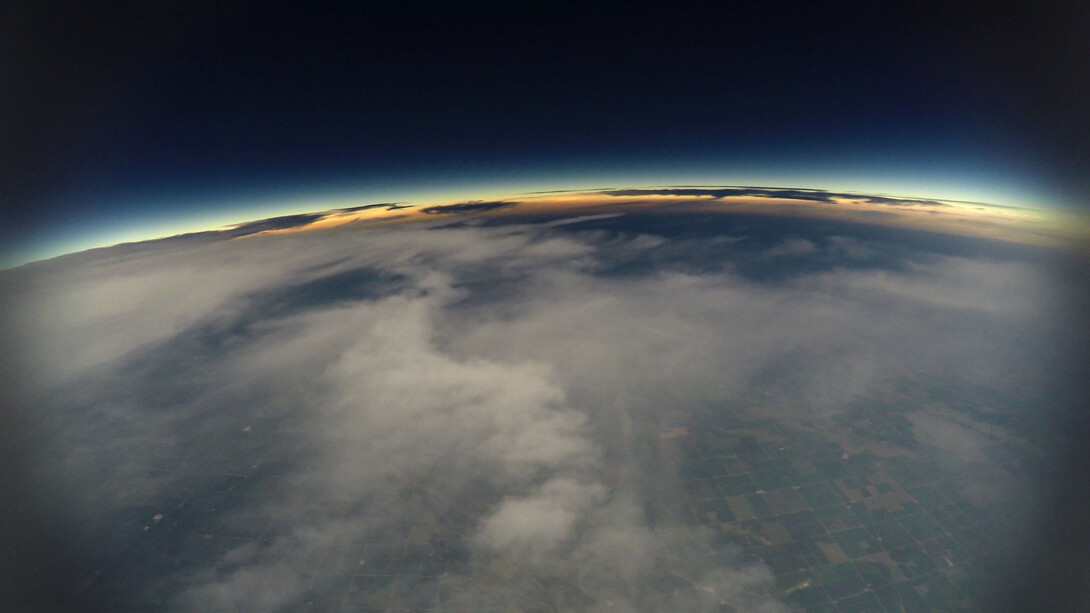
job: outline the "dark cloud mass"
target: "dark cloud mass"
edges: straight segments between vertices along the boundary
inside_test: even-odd
[[[748,197],[779,198],[827,203],[832,204],[836,199],[857,200],[861,202],[894,206],[911,206],[915,205],[944,206],[939,201],[877,196],[833,192],[815,189],[781,188],[760,188],[739,186],[739,187],[693,188],[678,187],[674,188],[605,190],[600,192],[607,195],[623,197],[642,196],[691,196],[719,199],[730,197]]]
[[[279,230],[303,227],[322,218],[322,214],[315,213],[311,214],[298,214],[278,217],[242,224],[222,232],[226,235],[232,237],[244,236],[270,230]]]
[[[317,232],[176,245],[172,249],[108,250],[2,273],[6,334],[24,366],[22,415],[36,438],[20,494],[47,510],[41,532],[70,535],[72,598],[110,609],[279,610],[786,611],[850,585],[818,587],[793,565],[828,569],[852,556],[860,568],[895,568],[891,581],[930,580],[943,573],[914,570],[890,531],[881,542],[894,558],[867,557],[820,535],[853,529],[856,513],[910,509],[895,475],[920,498],[949,496],[1008,509],[997,530],[1030,512],[1024,466],[992,460],[1051,440],[1042,426],[1018,434],[1011,424],[1047,421],[1047,406],[1031,403],[1046,385],[1053,282],[1040,257],[949,253],[908,240],[888,241],[833,225],[804,234],[755,228],[752,220],[720,219],[714,233],[700,216],[644,227],[637,216],[588,216],[576,224],[505,224]],[[427,213],[471,212],[514,206],[514,201],[435,206]],[[940,518],[902,520],[926,547]],[[950,536],[948,562],[975,573],[962,541]],[[292,215],[241,228],[293,227],[312,218]],[[940,477],[909,477],[902,467],[919,460]],[[855,486],[884,502],[878,508],[853,496]],[[791,258],[808,258],[814,266],[783,269]],[[1004,538],[1015,552],[1024,537],[1010,530]],[[800,512],[804,494],[824,515]],[[968,507],[935,506],[964,520]],[[842,482],[844,499],[823,483]],[[760,470],[730,472],[743,462]]]
[[[474,201],[470,202],[446,205],[438,205],[421,209],[421,212],[428,214],[454,214],[477,213],[516,206],[519,202],[509,201]]]
[[[351,212],[380,208],[384,208],[387,210],[396,210],[410,207],[396,203],[378,203],[376,204],[370,204],[350,207],[339,209],[340,211]]]

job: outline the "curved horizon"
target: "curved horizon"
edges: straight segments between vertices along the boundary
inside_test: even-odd
[[[962,191],[959,197],[941,195],[920,185],[910,193],[887,190],[849,189],[825,184],[773,184],[748,181],[727,183],[681,181],[623,182],[626,177],[603,178],[598,181],[566,184],[559,182],[496,182],[493,187],[389,187],[371,190],[289,191],[226,198],[216,207],[214,198],[203,208],[192,199],[187,206],[166,207],[174,212],[142,213],[103,211],[99,232],[75,219],[39,233],[46,236],[28,241],[4,254],[0,265],[6,269],[88,250],[224,229],[293,215],[319,215],[304,226],[311,229],[390,217],[368,206],[395,202],[403,210],[398,216],[420,219],[422,209],[478,201],[517,199],[523,206],[516,212],[525,213],[528,208],[556,213],[564,209],[602,210],[618,204],[607,196],[611,190],[640,190],[645,205],[667,202],[688,205],[731,202],[734,210],[762,214],[785,214],[831,218],[858,223],[905,227],[970,236],[981,236],[1017,242],[1057,245],[1085,234],[1090,224],[1072,207],[1045,206],[1033,203],[989,202]],[[715,197],[710,192],[727,188],[755,191],[746,203],[740,201],[747,193]],[[121,217],[127,221],[114,221],[110,217]],[[907,202],[915,207],[895,206]],[[884,210],[884,220],[875,215]]]

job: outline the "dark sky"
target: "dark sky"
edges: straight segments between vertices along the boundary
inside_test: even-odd
[[[727,3],[714,10],[621,3],[474,4],[390,3],[378,6],[316,8],[275,2],[236,3],[227,9],[213,3],[77,3],[14,2],[0,9],[3,67],[0,116],[2,134],[0,198],[8,211],[2,239],[24,248],[52,233],[99,231],[119,220],[225,207],[218,195],[246,196],[287,189],[302,191],[328,185],[389,186],[456,177],[492,182],[516,175],[527,180],[604,176],[619,169],[721,169],[773,170],[781,176],[821,174],[926,179],[932,172],[944,182],[995,183],[997,190],[1057,183],[1068,190],[1058,201],[1078,205],[1086,190],[1088,74],[1088,12],[1083,2],[1005,13],[970,4],[945,5],[941,11],[801,3]]]

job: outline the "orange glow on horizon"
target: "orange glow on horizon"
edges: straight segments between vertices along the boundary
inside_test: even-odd
[[[469,213],[476,216],[512,219],[530,215],[586,215],[629,212],[652,213],[668,211],[801,217],[938,232],[947,234],[988,238],[1016,243],[1060,246],[1090,234],[1090,225],[1084,220],[1064,220],[1043,210],[951,201],[906,199],[887,202],[868,202],[868,196],[839,195],[829,198],[830,202],[821,200],[822,192],[814,192],[816,198],[770,196],[756,195],[729,195],[717,198],[711,195],[649,193],[630,195],[610,195],[607,191],[577,192],[521,195],[506,199],[517,205]],[[467,213],[463,210],[424,213],[424,209],[475,203],[474,201],[405,204],[398,208],[377,207],[355,211],[331,210],[311,223],[290,228],[262,231],[242,238],[338,228],[347,226],[372,227],[440,219]]]

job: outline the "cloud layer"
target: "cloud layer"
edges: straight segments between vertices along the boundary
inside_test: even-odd
[[[503,610],[713,610],[725,603],[742,610],[780,611],[767,566],[743,559],[734,545],[670,511],[681,483],[676,458],[656,440],[687,415],[713,407],[726,412],[760,398],[788,415],[823,420],[906,381],[968,381],[1001,389],[1016,371],[1019,385],[1043,375],[1025,359],[1042,359],[1052,280],[1033,262],[917,252],[894,267],[878,256],[887,246],[844,236],[791,236],[756,249],[745,235],[687,239],[566,226],[458,224],[377,232],[343,230],[250,238],[100,257],[10,273],[3,281],[10,299],[6,324],[33,374],[25,383],[38,411],[32,421],[46,436],[36,474],[58,489],[50,503],[77,506],[80,521],[116,523],[122,516],[208,547],[199,554],[171,553],[178,566],[149,569],[121,599],[191,610],[266,610],[320,603],[332,608]],[[836,262],[804,273],[758,280],[727,264],[705,269],[677,256],[731,248],[768,267],[796,257]],[[914,422],[921,443],[948,450],[967,427],[931,415]]]

